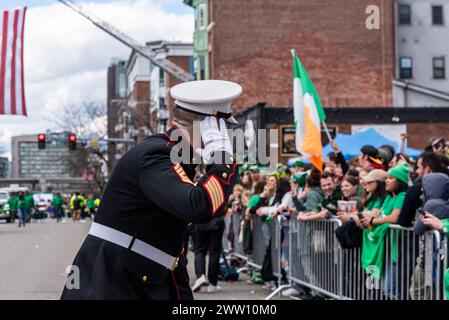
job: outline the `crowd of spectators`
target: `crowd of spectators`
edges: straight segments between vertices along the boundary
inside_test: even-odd
[[[449,148],[442,138],[430,140],[427,149],[416,159],[411,158],[403,153],[404,143],[396,150],[390,145],[376,147],[369,145],[362,146],[358,158],[346,159],[336,142],[330,141],[334,151],[328,154],[322,170],[318,170],[310,165],[298,160],[290,166],[277,165],[275,171],[262,174],[257,166],[243,166],[240,175],[240,182],[234,187],[234,191],[228,202],[228,215],[240,214],[241,220],[236,229],[235,222],[227,236],[231,247],[226,249],[232,251],[234,241],[240,241],[246,253],[251,253],[252,247],[251,220],[257,216],[266,223],[279,216],[282,223],[282,267],[284,278],[288,267],[288,245],[289,219],[304,221],[339,219],[342,225],[334,232],[343,248],[361,247],[361,267],[371,273],[375,265],[373,276],[382,279],[387,278],[396,269],[384,264],[384,246],[385,236],[390,224],[397,224],[404,227],[412,227],[415,233],[419,235],[432,228],[448,233],[449,220]],[[264,262],[261,272],[253,281],[264,281],[267,288],[272,290],[279,285],[272,273],[272,266]],[[306,287],[297,285],[283,292],[284,295],[304,299],[312,298],[318,295]],[[394,283],[385,280],[385,291],[396,296],[390,298],[401,298]],[[401,135],[403,142],[407,139],[406,135]]]

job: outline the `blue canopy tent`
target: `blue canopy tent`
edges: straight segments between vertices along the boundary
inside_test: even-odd
[[[378,147],[385,144],[393,145],[397,153],[399,147],[398,143],[387,139],[381,135],[374,129],[369,129],[365,131],[355,135],[343,134],[337,134],[334,140],[340,148],[346,160],[358,156],[360,153],[360,149],[365,145],[371,145],[375,147]],[[405,154],[416,159],[422,151],[416,149],[410,148],[405,148]],[[333,151],[333,150],[329,143],[323,150],[323,158],[327,158],[327,154]]]

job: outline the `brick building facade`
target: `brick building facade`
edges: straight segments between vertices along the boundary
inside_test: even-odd
[[[240,114],[261,103],[286,115],[279,123],[272,117],[272,113],[264,119],[264,128],[274,128],[284,125],[293,125],[292,109],[293,101],[293,61],[290,50],[296,49],[316,88],[328,116],[327,124],[341,133],[351,133],[355,127],[380,125],[405,128],[410,137],[409,146],[422,150],[431,136],[449,136],[449,108],[412,108],[394,108],[392,83],[397,77],[396,53],[397,39],[397,2],[389,0],[345,0],[343,6],[341,1],[318,0],[268,0],[264,1],[250,0],[245,1],[233,0],[225,1],[184,1],[195,8],[197,17],[200,3],[207,3],[207,14],[209,78],[235,81],[243,86],[243,94],[233,105],[235,113]],[[367,8],[373,5],[380,9],[380,29],[367,29],[366,23],[371,13],[367,13]]]
[[[394,9],[393,2],[389,0],[346,0],[344,5],[339,1],[315,0],[267,0],[262,2],[255,0],[230,0],[226,1],[208,0],[209,23],[213,23],[209,36],[211,78],[235,81],[243,86],[244,93],[236,105],[237,109],[248,107],[262,101],[272,106],[284,107],[292,105],[292,60],[290,49],[296,49],[311,77],[324,105],[330,107],[338,106],[361,107],[387,107],[392,105],[392,90],[391,81],[394,77]],[[381,12],[380,30],[368,30],[365,24],[368,16],[365,12],[368,5],[377,5]]]

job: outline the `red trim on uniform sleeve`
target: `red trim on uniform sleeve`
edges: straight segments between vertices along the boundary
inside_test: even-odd
[[[182,300],[181,299],[179,291],[176,280],[174,275],[174,271],[172,271],[172,277],[174,285],[175,286],[178,299],[178,300]]]
[[[226,185],[230,185],[230,181],[231,177],[235,174],[235,171],[237,164],[236,162],[233,166],[233,171],[229,176],[226,182],[225,180],[224,180],[214,175],[217,179]]]

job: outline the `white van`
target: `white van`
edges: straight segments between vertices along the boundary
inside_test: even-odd
[[[24,193],[30,189],[26,187],[21,187],[17,185],[10,185],[10,187],[2,188],[0,188],[0,220],[5,220],[9,223],[12,219],[10,212],[9,204],[8,201],[11,196],[12,195],[19,194],[17,193],[22,192]]]
[[[9,223],[11,220],[11,216],[10,214],[8,201],[9,199],[9,192],[5,190],[1,190],[0,188],[0,218],[1,220],[5,220]]]

